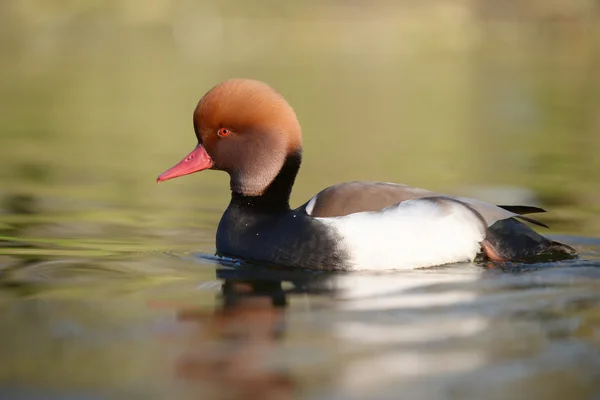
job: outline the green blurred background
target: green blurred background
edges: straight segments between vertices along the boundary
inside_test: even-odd
[[[5,225],[20,221],[54,222],[51,235],[70,239],[83,237],[155,240],[156,245],[170,241],[188,246],[201,239],[212,240],[212,232],[170,236],[169,229],[198,226],[193,213],[205,215],[205,228],[214,226],[228,198],[228,179],[221,173],[207,173],[155,186],[155,176],[178,160],[195,145],[190,115],[199,97],[219,81],[237,76],[264,80],[278,89],[295,108],[303,125],[305,158],[292,200],[298,206],[323,187],[341,181],[362,179],[392,181],[500,202],[528,202],[546,207],[552,211],[541,218],[557,231],[589,235],[600,234],[600,51],[600,4],[591,0],[502,2],[487,0],[461,1],[279,1],[105,0],[6,0],[0,3],[0,178],[0,199],[4,199]]]

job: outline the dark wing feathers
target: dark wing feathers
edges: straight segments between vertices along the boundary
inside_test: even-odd
[[[518,218],[525,221],[542,227],[549,228],[549,226],[537,220],[530,217],[526,217],[523,215],[527,214],[542,213],[546,212],[546,210],[538,207],[517,205],[498,205],[498,207],[502,208],[510,212],[517,214],[519,214]]]
[[[538,207],[518,205],[498,205],[498,207],[500,207],[508,211],[521,215],[538,213],[542,213],[546,212],[546,210]]]
[[[542,227],[549,228],[549,226],[541,222],[530,217],[526,217],[522,215],[518,215],[520,216],[514,217],[525,221]]]

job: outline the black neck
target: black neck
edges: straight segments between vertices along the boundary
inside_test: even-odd
[[[241,193],[233,192],[230,207],[243,208],[261,212],[274,213],[290,210],[289,201],[293,185],[301,163],[301,150],[291,155],[288,155],[280,171],[273,181],[261,195],[257,196],[247,196]]]

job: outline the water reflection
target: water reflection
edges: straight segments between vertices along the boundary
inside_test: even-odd
[[[285,335],[285,309],[288,305],[287,294],[283,288],[281,280],[262,280],[250,271],[226,278],[222,284],[220,305],[212,314],[201,310],[181,310],[178,314],[179,321],[197,324],[197,331],[191,343],[191,349],[177,362],[176,369],[178,375],[188,381],[209,382],[215,392],[221,394],[214,398],[282,400],[292,398],[297,385],[286,367],[275,367],[269,363],[273,358],[277,342]],[[220,345],[215,348],[210,346],[215,338],[220,339]],[[203,389],[198,398],[205,398],[206,393]],[[223,269],[221,275],[233,275]]]
[[[0,351],[5,362],[0,366],[0,398],[3,386],[50,390],[62,395],[80,389],[90,394],[115,393],[146,398],[385,399],[402,392],[405,398],[431,399],[586,398],[599,389],[600,266],[597,256],[576,262],[494,269],[472,263],[428,269],[375,274],[361,273],[320,274],[245,267],[208,264],[209,257],[196,258],[153,255],[142,264],[150,270],[158,260],[164,274],[145,283],[138,277],[122,272],[123,278],[99,274],[96,267],[76,270],[78,279],[55,280],[56,274],[73,275],[62,263],[47,265],[48,280],[32,279],[24,267],[19,283],[29,291],[0,299]],[[153,306],[162,300],[174,304],[166,309]]]
[[[404,274],[316,274],[252,268],[219,268],[216,276],[222,280],[218,305],[212,313],[204,308],[182,309],[177,313],[178,322],[193,325],[193,334],[175,365],[177,375],[196,390],[198,398],[274,399],[313,398],[385,399],[400,391],[408,398],[448,399],[505,398],[559,398],[569,393],[577,398],[594,393],[596,369],[600,355],[591,343],[579,342],[578,337],[588,337],[600,302],[596,289],[600,283],[600,270],[595,262],[577,261],[569,267],[554,265],[491,270],[479,265],[432,269]],[[301,356],[295,348],[307,337],[317,339],[310,342],[311,350]],[[488,388],[493,388],[495,395],[486,398]],[[530,387],[525,395],[520,390],[525,386]]]

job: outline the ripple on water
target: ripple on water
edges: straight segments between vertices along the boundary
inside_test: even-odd
[[[14,333],[0,342],[0,351],[8,365],[21,365],[11,378],[20,385],[64,388],[65,396],[77,387],[93,387],[94,391],[151,395],[183,393],[202,387],[202,394],[259,387],[262,394],[274,390],[301,390],[307,398],[342,398],[355,399],[394,398],[398,392],[407,398],[448,399],[561,398],[597,392],[600,354],[600,259],[596,242],[567,237],[567,241],[587,250],[583,260],[530,265],[508,264],[491,269],[477,264],[461,264],[411,271],[332,273],[280,270],[249,265],[240,260],[214,256],[210,250],[193,251],[175,246],[170,249],[109,241],[64,241],[31,239],[19,242],[22,254],[11,253],[12,263],[1,271],[0,315]],[[171,375],[182,378],[175,385]],[[102,256],[88,251],[103,251]]]

